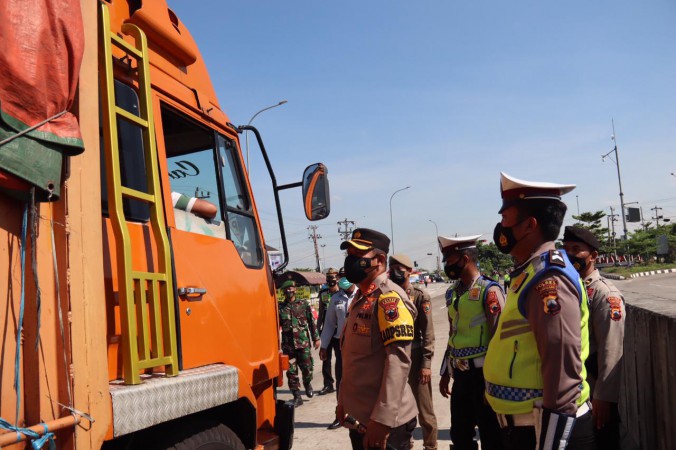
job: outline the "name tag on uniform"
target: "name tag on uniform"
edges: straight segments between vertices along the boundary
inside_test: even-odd
[[[370,327],[363,324],[358,323],[354,323],[352,328],[352,332],[355,334],[362,335],[370,335],[371,333],[371,329]]]

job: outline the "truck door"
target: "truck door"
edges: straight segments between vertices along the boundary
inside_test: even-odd
[[[277,370],[270,366],[277,356],[276,300],[269,279],[259,225],[235,138],[206,126],[190,116],[162,103],[160,109],[161,123],[158,127],[158,147],[166,153],[165,179],[170,186],[171,201],[165,187],[165,202],[175,265],[181,350],[184,369],[220,362],[231,364],[252,375],[257,370],[270,376]],[[204,208],[216,216],[204,218]]]

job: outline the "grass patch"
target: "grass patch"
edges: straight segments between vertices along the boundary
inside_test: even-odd
[[[607,267],[598,269],[602,272],[609,273],[623,276],[628,277],[632,274],[657,270],[669,269],[676,268],[676,263],[668,263],[664,264],[640,264],[634,265],[630,267],[622,266]]]

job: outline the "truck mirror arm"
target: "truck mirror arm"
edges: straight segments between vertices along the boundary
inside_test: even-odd
[[[271,179],[276,207],[282,243],[284,257],[284,261],[273,272],[278,273],[284,270],[284,268],[288,265],[289,259],[288,249],[279,197],[279,191],[302,186],[302,182],[291,183],[279,186],[277,184],[276,177],[265,148],[263,141],[259,132],[256,128],[250,125],[244,125],[236,127],[236,131],[240,134],[246,131],[252,131],[255,135]]]

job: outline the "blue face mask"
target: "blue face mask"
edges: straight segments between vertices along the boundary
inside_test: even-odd
[[[354,284],[350,282],[346,279],[348,278],[342,277],[338,282],[339,289],[346,290],[352,287],[353,285]]]

